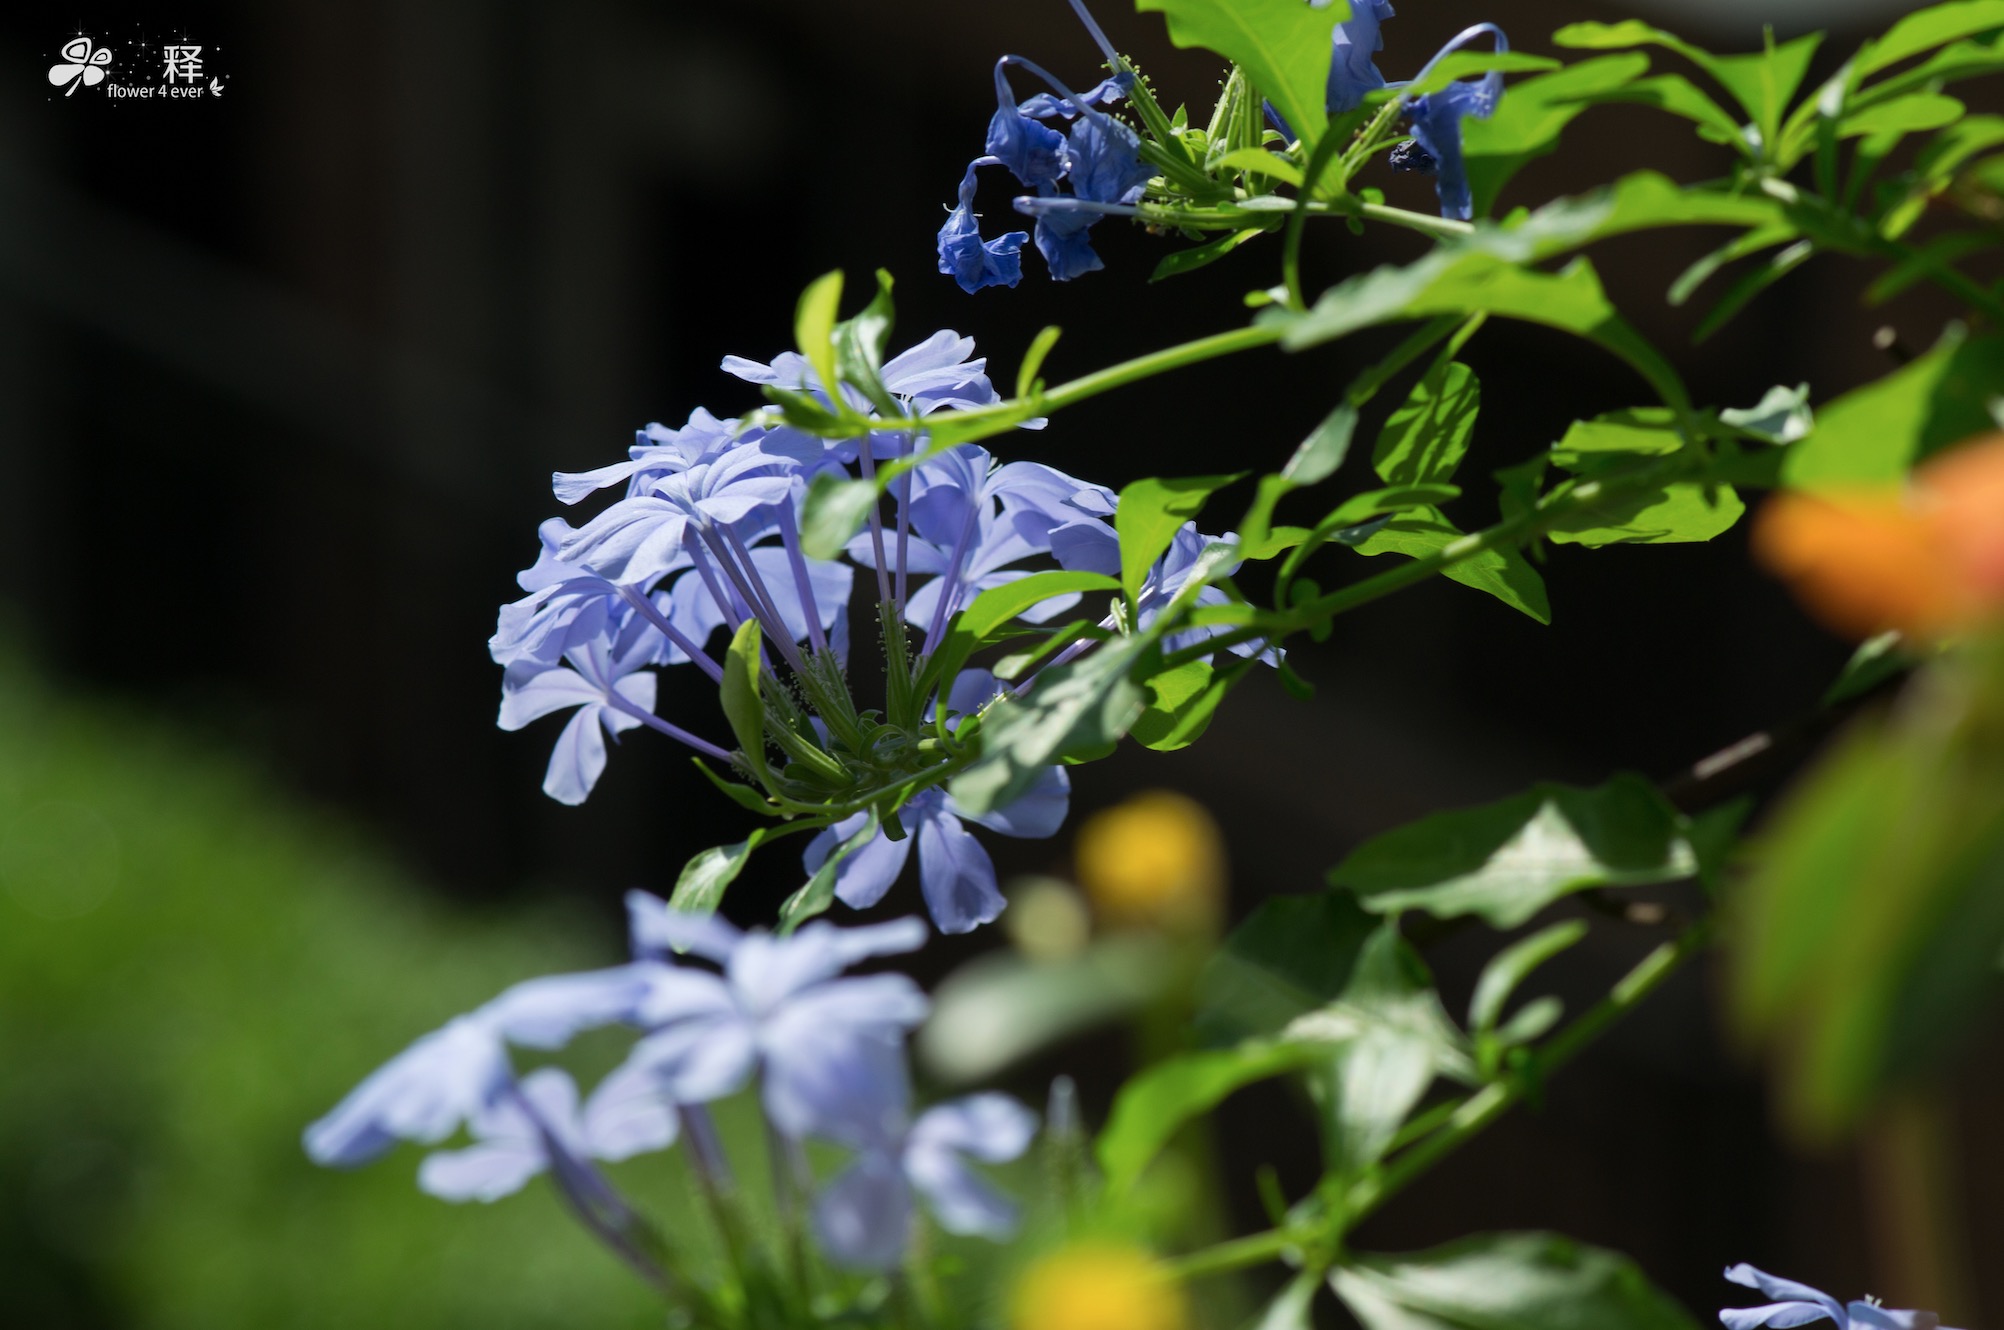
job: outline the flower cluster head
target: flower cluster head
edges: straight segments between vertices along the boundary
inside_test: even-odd
[[[382,1154],[400,1139],[437,1146],[464,1128],[468,1144],[428,1154],[418,1171],[421,1188],[447,1200],[496,1200],[545,1171],[585,1223],[630,1259],[647,1262],[646,1226],[598,1166],[672,1145],[683,1132],[709,1134],[703,1107],[756,1084],[763,1115],[782,1140],[825,1140],[853,1151],[853,1158],[815,1203],[815,1217],[829,1257],[844,1265],[880,1269],[903,1255],[915,1192],[948,1231],[1002,1238],[1013,1229],[1013,1207],[965,1162],[1005,1162],[1026,1150],[1036,1122],[1026,1109],[999,1095],[984,1095],[913,1114],[903,1038],[928,1012],[925,997],[904,974],[844,975],[860,961],[916,950],[928,932],[915,918],[851,930],[813,922],[788,937],[740,930],[718,919],[676,912],[657,898],[637,891],[628,898],[635,961],[604,970],[529,980],[419,1040],[370,1076],[304,1134],[307,1153],[323,1166],[356,1166]],[[626,1060],[584,1098],[567,1072],[548,1065],[517,1076],[510,1049],[558,1050],[583,1030],[622,1026],[639,1034]]]
[[[840,559],[811,558],[801,538],[808,490],[822,477],[848,479],[909,458],[923,439],[910,425],[938,412],[979,408],[999,400],[969,339],[946,330],[883,362],[878,376],[903,416],[852,438],[827,439],[767,418],[722,419],[699,409],[679,429],[653,424],[639,432],[626,460],[593,471],[555,476],[556,498],[571,505],[614,486],[624,493],[587,521],[545,521],[538,560],[518,577],[525,596],[503,608],[489,650],[505,670],[499,724],[512,731],[555,713],[567,713],[542,788],[567,805],[584,801],[607,767],[609,741],[646,727],[678,740],[707,761],[767,781],[773,796],[863,809],[877,791],[913,781],[939,758],[926,739],[943,708],[950,722],[975,714],[1006,690],[979,670],[940,680],[931,697],[907,699],[906,714],[862,709],[849,695],[850,603],[860,576],[873,581],[886,651],[911,653],[895,667],[915,679],[944,641],[955,616],[983,592],[1067,561],[1057,552],[1084,541],[1113,548],[1113,494],[1037,462],[1000,462],[974,444],[936,450],[890,483],[891,519],[876,510]],[[835,895],[856,908],[876,903],[904,867],[915,840],[926,898],[941,929],[961,932],[993,919],[1003,906],[992,865],[943,791],[919,786],[888,810],[873,842],[841,857]],[[686,665],[723,684],[718,634],[734,640],[747,623],[757,626],[769,719],[764,736],[735,735],[738,749],[657,714],[657,671]],[[722,367],[741,380],[877,419],[871,403],[847,384],[831,391],[805,356],[787,352],[765,364],[732,356]],[[1019,803],[978,819],[1003,835],[1047,837],[1064,821],[1070,786],[1056,768]],[[840,852],[870,813],[843,815],[808,848],[810,874]],[[1040,623],[1078,603],[1073,592],[1028,607],[1022,618]]]
[[[1824,1320],[1833,1322],[1836,1330],[1938,1330],[1941,1321],[1933,1312],[1889,1309],[1869,1300],[1853,1301],[1846,1305],[1818,1289],[1767,1274],[1743,1262],[1727,1269],[1723,1275],[1728,1281],[1755,1290],[1773,1301],[1757,1307],[1721,1309],[1718,1317],[1726,1330],[1786,1330]]]
[[[970,293],[992,285],[1015,286],[1021,275],[1019,251],[1028,234],[1010,231],[992,241],[982,239],[972,206],[978,168],[1005,166],[1023,188],[1036,192],[1016,199],[1017,210],[1035,218],[1034,243],[1055,280],[1067,280],[1104,267],[1086,233],[1105,214],[1139,202],[1154,171],[1140,159],[1140,139],[1131,127],[1104,109],[1134,91],[1135,78],[1079,0],[1072,5],[1105,55],[1111,75],[1080,95],[1034,63],[1012,54],[997,61],[994,73],[997,109],[990,122],[982,154],[969,163],[959,188],[958,203],[938,235],[939,269]],[[1007,75],[1012,64],[1033,75],[1051,88],[1019,103]]]

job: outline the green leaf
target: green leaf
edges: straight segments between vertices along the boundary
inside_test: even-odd
[[[1368,840],[1328,874],[1330,884],[1355,891],[1364,908],[1381,914],[1416,908],[1441,919],[1475,914],[1495,928],[1515,928],[1564,895],[1593,887],[1626,887],[1673,881],[1693,877],[1699,864],[1688,837],[1689,824],[1647,780],[1624,774],[1593,790],[1545,782],[1524,793],[1492,804],[1432,815]]]
[[[1626,20],[1616,24],[1584,23],[1570,25],[1554,35],[1556,45],[1603,50],[1648,45],[1660,46],[1680,54],[1705,71],[1739,102],[1749,120],[1759,127],[1764,142],[1775,142],[1783,115],[1802,81],[1823,34],[1813,33],[1753,55],[1716,56],[1638,20]]]
[[[1254,147],[1236,149],[1222,157],[1214,164],[1220,169],[1240,171],[1268,176],[1298,188],[1303,184],[1304,174],[1299,165],[1266,149]]]
[[[1598,502],[1577,504],[1547,527],[1547,536],[1557,544],[1575,543],[1591,547],[1620,543],[1671,543],[1709,540],[1733,526],[1744,513],[1744,505],[1730,485],[1695,479],[1628,491]],[[1610,481],[1686,446],[1670,413],[1658,407],[1614,413],[1574,424],[1549,456],[1554,464],[1589,479]],[[1800,405],[1792,395],[1777,400],[1772,394],[1763,403],[1782,419],[1768,422],[1787,429],[1790,413]],[[1764,415],[1743,418],[1770,420]]]
[[[1330,1275],[1331,1286],[1366,1330],[1698,1330],[1694,1321],[1623,1256],[1548,1233],[1480,1235],[1407,1256],[1355,1256]]]
[[[1117,1195],[1131,1185],[1187,1121],[1207,1112],[1242,1087],[1300,1069],[1326,1054],[1313,1044],[1249,1043],[1233,1049],[1182,1054],[1157,1063],[1128,1080],[1115,1099],[1108,1123],[1097,1140],[1096,1153],[1110,1193]]]
[[[1038,373],[1049,353],[1061,336],[1061,328],[1055,325],[1046,325],[1035,337],[1026,351],[1016,382],[1016,397],[1028,399],[1039,387]]]
[[[1584,921],[1569,920],[1555,924],[1509,946],[1490,960],[1481,973],[1472,996],[1469,1015],[1469,1028],[1479,1034],[1494,1030],[1510,997],[1531,973],[1553,957],[1576,944],[1587,935],[1588,927]]]
[[[1272,513],[1279,499],[1292,491],[1319,483],[1337,470],[1347,455],[1359,417],[1358,409],[1347,400],[1337,405],[1297,448],[1281,472],[1261,478],[1254,502],[1240,525],[1240,538],[1248,559],[1268,557],[1275,551],[1259,552],[1268,542]]]
[[[737,629],[724,661],[720,692],[722,706],[745,761],[760,781],[770,787],[771,775],[766,758],[764,714],[760,693],[760,630],[756,621],[748,619]]]
[[[806,884],[786,899],[779,908],[778,919],[781,933],[791,933],[803,923],[825,912],[833,904],[836,880],[841,864],[876,838],[881,822],[873,809],[865,815],[864,823],[856,832],[836,846]]]
[[[1324,109],[1335,25],[1349,15],[1348,5],[1339,0],[1314,8],[1297,0],[1137,0],[1138,11],[1163,13],[1172,43],[1180,48],[1203,47],[1240,66],[1304,143],[1315,143],[1328,121]]]
[[[1028,698],[1009,697],[989,711],[981,735],[981,756],[954,778],[950,788],[957,802],[977,816],[1007,805],[1026,792],[1048,766],[1067,753],[1111,748],[1141,714],[1147,703],[1146,692],[1128,676],[1141,656],[1153,643],[1153,638],[1125,638],[1104,643],[1077,659],[1042,672]]]
[[[796,342],[802,354],[815,370],[825,392],[839,405],[841,401],[835,348],[832,339],[844,283],[844,275],[839,269],[819,277],[804,290],[797,305],[795,320]]]
[[[1561,69],[1561,63],[1553,58],[1520,51],[1482,51],[1460,50],[1448,55],[1433,66],[1425,79],[1414,81],[1401,87],[1398,94],[1409,100],[1446,88],[1449,84],[1493,72],[1542,73]],[[1519,85],[1512,85],[1510,92],[1513,97]]]
[[[1793,788],[1752,846],[1751,873],[1734,883],[1728,1007],[1740,1032],[1768,1050],[1784,1118],[1802,1137],[1825,1143],[1857,1125],[1887,1094],[1910,1091],[1941,1065],[1995,1000],[1999,952],[2004,949],[2004,648],[1993,634],[1929,665],[1920,681],[1928,703],[1869,716]]]
[[[2004,0],[1957,0],[1951,3],[1938,4],[1905,16],[1881,37],[1863,45],[1853,63],[1859,80],[1902,60],[1962,38],[1986,33],[2004,26]]]
[[[1523,268],[1514,256],[1528,257],[1537,249],[1535,234],[1509,241],[1501,235],[1488,238],[1497,252],[1469,243],[1445,245],[1405,268],[1383,267],[1345,281],[1323,293],[1305,314],[1268,309],[1258,321],[1285,325],[1282,346],[1298,351],[1382,322],[1482,311],[1554,328],[1592,340],[1629,363],[1672,405],[1688,410],[1688,396],[1672,367],[1617,314],[1591,264],[1581,257],[1556,274]],[[1611,200],[1570,222],[1582,236],[1598,234],[1615,211]]]
[[[845,479],[832,472],[823,472],[814,476],[804,499],[801,520],[802,548],[808,557],[826,560],[840,559],[850,539],[862,530],[879,498],[878,481],[868,479]]]
[[[1311,1311],[1314,1298],[1322,1283],[1322,1277],[1316,1270],[1304,1269],[1295,1275],[1266,1308],[1252,1330],[1314,1330]]]
[[[1265,234],[1264,228],[1251,228],[1228,234],[1199,246],[1165,255],[1159,262],[1149,278],[1151,283],[1205,267],[1254,237]]]
[[[1380,477],[1392,485],[1450,481],[1469,447],[1480,405],[1480,385],[1473,371],[1456,360],[1438,361],[1414,387],[1404,404],[1387,420],[1380,433],[1373,454],[1373,465]]]
[[[858,386],[877,408],[887,416],[896,417],[903,415],[902,407],[884,386],[879,373],[894,317],[891,274],[881,269],[876,272],[877,293],[862,312],[832,328],[832,336],[836,351],[836,365],[841,381]],[[830,388],[831,398],[838,391]]]
[[[1156,937],[1132,934],[1095,941],[1074,957],[1033,959],[1012,948],[988,952],[957,968],[933,993],[931,1014],[916,1035],[915,1051],[928,1076],[953,1087],[992,1082],[1015,1065],[1085,1031],[1131,1016],[1163,998],[1182,972],[1167,943]]]
[[[1909,652],[1903,635],[1895,629],[1880,634],[1860,644],[1821,699],[1823,706],[1835,706],[1870,692],[1887,681],[1913,668],[1918,661]]]
[[[1740,126],[1733,116],[1683,75],[1673,73],[1653,76],[1597,95],[1594,100],[1601,104],[1632,104],[1648,106],[1691,121],[1699,126],[1705,137],[1749,154],[1753,151],[1742,135]]]
[[[1121,489],[1114,518],[1120,546],[1122,587],[1130,603],[1135,602],[1153,566],[1185,524],[1196,517],[1211,493],[1245,476],[1244,472],[1227,475],[1173,478],[1143,478]]]
[[[1186,747],[1204,733],[1222,700],[1254,662],[1247,661],[1219,670],[1204,660],[1194,660],[1148,679],[1151,701],[1131,727],[1130,734],[1146,747],[1160,751],[1172,751]]]
[[[1776,444],[1790,444],[1808,435],[1814,425],[1814,416],[1809,404],[1809,384],[1803,383],[1792,389],[1779,385],[1772,388],[1752,408],[1727,408],[1718,413],[1721,422]]]
[[[1813,491],[1902,482],[1911,467],[1950,444],[1997,427],[1989,408],[2004,380],[2004,336],[1994,333],[1971,338],[1947,335],[1933,349],[1889,375],[1837,399],[1821,411],[1813,432],[1783,453],[1782,477],[1789,486]]]
[[[987,642],[999,628],[1034,606],[1061,595],[1097,590],[1118,591],[1119,583],[1110,577],[1092,572],[1053,570],[1034,574],[990,588],[978,594],[954,619],[941,647],[935,651],[916,687],[921,695],[931,692],[935,686],[950,683],[974,652]]]
[[[1648,67],[1647,57],[1633,53],[1592,58],[1512,84],[1489,118],[1463,121],[1463,149],[1476,215],[1487,215],[1510,179],[1530,161],[1557,150],[1564,129],[1590,106],[1592,97],[1627,85]]]
[[[1345,894],[1322,892],[1310,895],[1273,897],[1261,903],[1231,934],[1206,967],[1199,981],[1196,1025],[1200,1040],[1209,1045],[1228,1044],[1244,1039],[1274,1036],[1297,1018],[1334,1000],[1346,988],[1364,943],[1382,923]]]
[[[1544,624],[1550,623],[1550,606],[1541,576],[1519,552],[1507,549],[1488,549],[1440,570],[1446,577],[1489,594]],[[1391,552],[1418,558],[1433,555],[1465,535],[1434,508],[1421,507],[1395,517],[1356,547],[1360,554],[1373,555]]]
[[[1331,1046],[1331,1058],[1311,1076],[1310,1086],[1326,1118],[1327,1168],[1340,1175],[1353,1176],[1379,1161],[1439,1071],[1470,1081],[1476,1072],[1417,952],[1398,934],[1395,921],[1387,920],[1365,939],[1342,991],[1330,1002],[1293,1020],[1282,1033],[1285,1039],[1323,1042]]]
[[[1939,93],[1919,92],[1890,100],[1846,116],[1838,124],[1839,137],[1860,137],[1870,135],[1890,135],[1895,137],[1910,133],[1938,129],[1955,123],[1964,116],[1966,109],[1961,101]]]
[[[766,815],[773,815],[774,807],[765,794],[749,785],[727,779],[711,769],[700,757],[692,757],[692,761],[709,781],[718,789],[735,802],[751,811]]]
[[[745,841],[701,851],[687,862],[679,876],[669,902],[671,908],[684,912],[710,914],[716,911],[728,887],[740,873],[751,854],[768,836],[769,828],[758,828]]]

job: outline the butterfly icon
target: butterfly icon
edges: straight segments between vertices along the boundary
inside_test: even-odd
[[[65,95],[73,95],[79,86],[94,86],[105,79],[105,67],[111,63],[113,57],[110,48],[95,48],[93,43],[88,37],[77,37],[60,48],[63,62],[52,66],[48,75],[51,84],[57,86],[69,85]]]

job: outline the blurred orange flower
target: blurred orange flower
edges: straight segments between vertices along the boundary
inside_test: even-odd
[[[1922,639],[1952,635],[2004,613],[2004,433],[1985,435],[1916,469],[1910,487],[1778,494],[1765,505],[1753,532],[1754,557],[1785,580],[1811,613],[1840,634],[1862,639],[1892,628]]]

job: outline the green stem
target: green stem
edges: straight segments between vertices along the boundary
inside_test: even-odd
[[[1165,670],[1245,642],[1270,641],[1363,606],[1489,550],[1515,546],[1535,536],[1577,510],[1665,483],[1693,460],[1687,453],[1679,453],[1620,477],[1581,483],[1544,505],[1462,537],[1430,553],[1267,618],[1266,623],[1237,628],[1164,657]]]
[[[1613,986],[1608,995],[1552,1038],[1534,1054],[1528,1067],[1483,1088],[1456,1107],[1440,1128],[1398,1156],[1383,1173],[1358,1184],[1343,1211],[1344,1230],[1376,1210],[1455,1149],[1485,1129],[1656,990],[1705,944],[1711,932],[1709,921],[1701,921],[1679,937],[1658,947]],[[1172,1273],[1185,1278],[1229,1272],[1265,1263],[1293,1249],[1341,1237],[1311,1228],[1280,1228],[1215,1245],[1170,1262]]]

